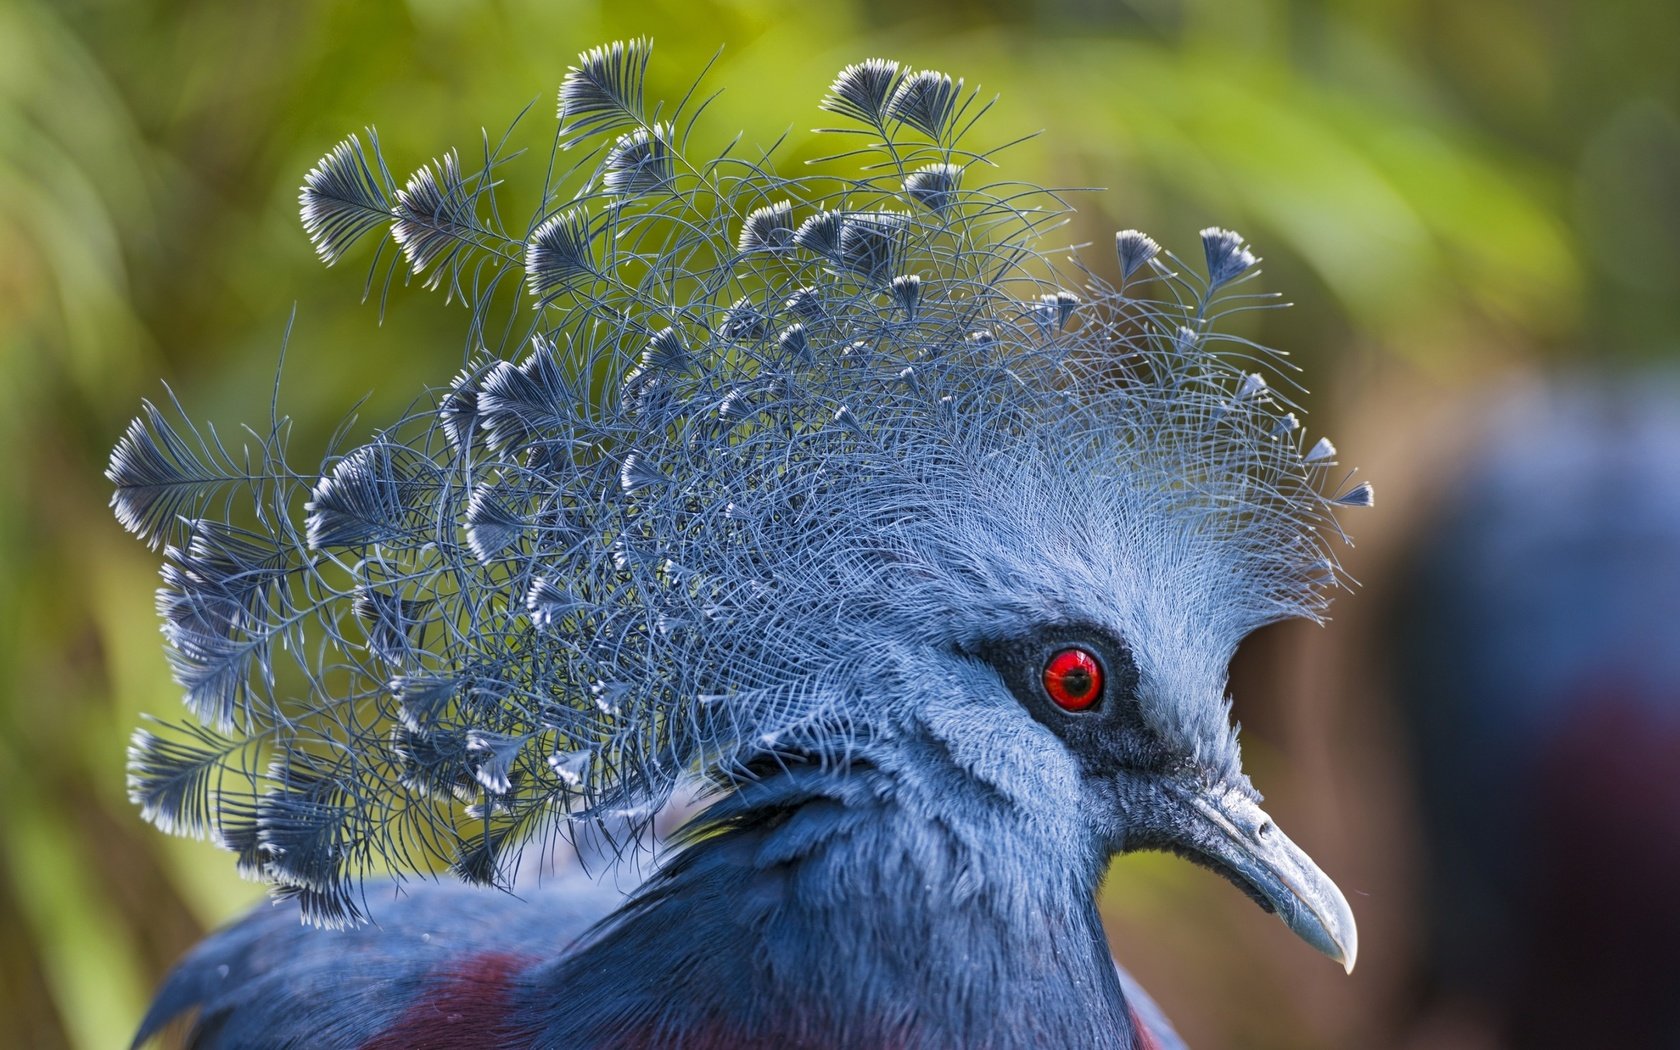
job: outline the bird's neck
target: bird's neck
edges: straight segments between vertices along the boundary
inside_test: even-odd
[[[845,775],[807,773],[778,776],[727,799],[703,818],[703,837],[671,860],[593,940],[544,975],[553,998],[546,1028],[563,1045],[755,1047],[1134,1046],[1138,1042],[1094,905],[1095,873],[1047,854],[1028,826],[1012,837],[1009,820],[983,819],[971,828],[932,818],[889,775],[870,769]]]

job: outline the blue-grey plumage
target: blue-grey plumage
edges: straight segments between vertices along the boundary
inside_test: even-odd
[[[690,833],[710,836],[673,857],[626,901],[609,881],[574,871],[515,897],[446,883],[414,886],[378,906],[378,926],[322,931],[298,923],[288,907],[267,908],[209,939],[177,967],[140,1029],[141,1042],[171,1018],[196,1009],[191,1045],[206,1048],[267,1046],[320,1048],[489,1046],[722,1047],[1038,1046],[1056,1043],[1169,1050],[1182,1045],[1154,1005],[1112,962],[1084,878],[1066,878],[1037,858],[955,834],[961,815],[927,813],[889,772],[863,764],[844,780],[807,768],[753,784],[704,815]]]
[[[286,465],[283,420],[248,458],[148,407],[112,454],[118,518],[167,555],[160,611],[192,722],[135,736],[130,786],[145,815],[170,831],[213,837],[322,927],[363,923],[362,874],[443,861],[468,881],[507,884],[524,843],[602,820],[642,821],[690,777],[720,796],[661,869],[581,941],[560,921],[546,950],[505,952],[434,972],[381,933],[322,933],[379,954],[496,1045],[1172,1046],[1175,1038],[1127,1002],[1092,902],[1110,857],[1130,849],[1172,849],[1226,874],[1315,946],[1352,968],[1355,926],[1340,892],[1266,817],[1242,770],[1224,679],[1237,641],[1262,623],[1321,613],[1337,580],[1335,509],[1370,504],[1369,485],[1322,491],[1335,447],[1305,443],[1289,398],[1261,373],[1277,355],[1218,329],[1226,314],[1271,301],[1242,291],[1259,261],[1237,233],[1203,230],[1201,276],[1136,230],[1118,234],[1119,285],[1084,271],[1074,293],[1033,245],[1064,207],[1037,187],[974,185],[982,154],[957,146],[983,108],[959,80],[877,59],[843,69],[824,108],[862,125],[877,165],[862,176],[781,177],[767,165],[696,154],[682,105],[649,120],[641,96],[645,42],[588,51],[561,85],[559,151],[597,142],[520,237],[502,231],[491,203],[497,157],[470,175],[451,152],[396,187],[375,144],[346,140],[307,176],[303,224],[329,264],[384,221],[415,274],[472,302],[468,364],[425,408],[307,475]],[[308,1026],[312,1015],[277,963],[260,996],[225,990],[202,975],[274,949],[259,921],[214,939],[161,998],[156,1019],[201,1001],[216,1033]],[[419,1040],[419,1015],[365,1013],[346,1023],[344,1045]],[[297,950],[299,984],[330,979],[335,964]],[[493,292],[520,265],[524,294],[510,307]]]

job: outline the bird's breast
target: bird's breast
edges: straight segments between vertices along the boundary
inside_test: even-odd
[[[534,962],[530,957],[506,952],[484,952],[452,962],[447,968],[436,973],[425,989],[391,1027],[363,1044],[360,1050],[452,1050],[459,1047],[504,1048],[534,1046],[535,1033],[515,1021],[513,981]]]

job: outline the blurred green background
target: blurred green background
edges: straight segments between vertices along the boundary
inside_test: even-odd
[[[1136,225],[1183,251],[1204,224],[1234,225],[1266,256],[1266,283],[1299,305],[1268,317],[1262,336],[1307,367],[1314,420],[1378,483],[1379,511],[1352,521],[1361,543],[1349,560],[1366,593],[1342,600],[1331,628],[1274,628],[1243,652],[1233,677],[1253,775],[1292,832],[1348,890],[1363,926],[1360,971],[1345,979],[1218,879],[1165,857],[1122,860],[1103,900],[1116,948],[1197,1047],[1430,1046],[1416,1000],[1418,844],[1403,757],[1387,746],[1390,716],[1356,669],[1393,551],[1448,458],[1454,425],[1503,382],[1579,364],[1618,370],[1674,356],[1680,316],[1680,6],[1661,0],[1582,4],[1556,0],[1177,0],[663,1],[651,4],[460,0],[354,4],[0,0],[0,448],[0,563],[0,1044],[35,1047],[123,1046],[162,970],[200,934],[261,896],[209,845],[169,840],[142,824],[125,798],[123,746],[141,711],[173,712],[176,703],[150,604],[158,558],[121,532],[106,508],[105,455],[140,402],[168,381],[195,415],[227,427],[264,416],[287,317],[298,304],[283,392],[301,453],[319,450],[356,396],[372,391],[363,419],[384,417],[460,362],[463,312],[416,288],[396,288],[386,323],[360,301],[363,254],[330,273],[316,262],[295,218],[300,176],[343,134],[376,122],[388,157],[404,170],[503,127],[533,97],[537,142],[552,118],[552,90],[579,49],[630,34],[655,38],[649,94],[675,97],[721,44],[702,142],[745,130],[760,144],[791,128],[793,156],[812,155],[817,100],[842,64],[875,54],[945,70],[1001,94],[986,138],[1045,130],[1006,155],[1003,177],[1101,189],[1077,197],[1076,239],[1103,257],[1113,228]]]

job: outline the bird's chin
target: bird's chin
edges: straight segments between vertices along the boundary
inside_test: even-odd
[[[1185,849],[1175,851],[1181,856],[1199,866],[1211,871],[1227,880],[1265,912],[1275,914],[1277,909],[1261,888],[1235,868],[1211,854]]]
[[[1168,849],[1227,878],[1266,911],[1277,914],[1296,935],[1352,972],[1357,956],[1357,928],[1351,909],[1340,890],[1300,847],[1296,846],[1246,792],[1203,789],[1175,789],[1180,805],[1172,840],[1164,844]]]

